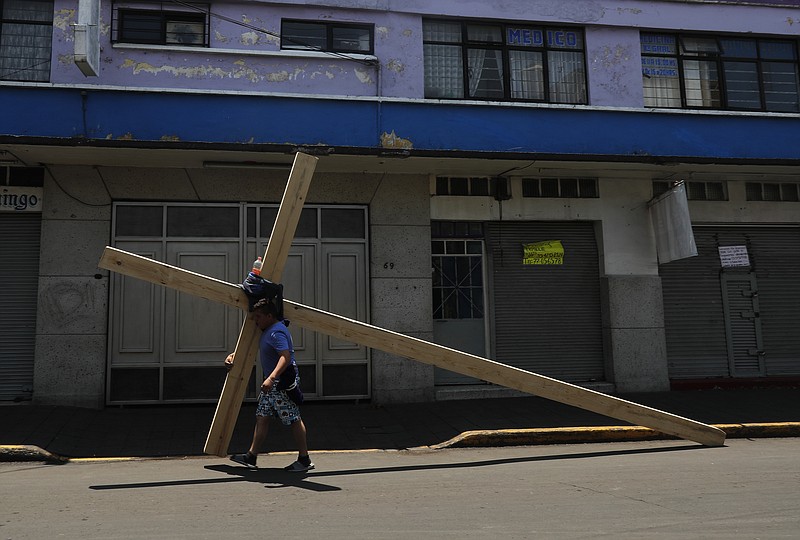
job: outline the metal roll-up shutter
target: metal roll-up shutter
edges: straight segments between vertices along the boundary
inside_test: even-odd
[[[800,375],[800,333],[797,328],[800,317],[800,227],[720,226],[695,226],[694,233],[699,255],[660,266],[664,304],[666,335],[670,379],[740,376],[757,376],[760,370],[756,364],[751,370],[739,369],[732,373],[727,342],[722,273],[754,276],[753,284],[743,294],[757,293],[757,314],[761,348],[764,353],[764,371],[767,376]],[[751,267],[721,269],[719,246],[746,246]],[[740,319],[742,308],[727,315],[735,322]],[[736,333],[736,325],[730,323],[728,331]],[[736,346],[736,334],[730,340]],[[729,299],[729,309],[734,309]]]
[[[3,285],[0,295],[0,400],[13,400],[30,399],[32,395],[39,263],[41,213],[2,213],[0,217],[0,281]]]
[[[767,376],[787,376],[800,374],[800,227],[769,227],[767,228],[750,228],[746,232],[752,267],[756,275],[758,287],[759,314],[761,325],[763,348],[765,352],[764,361]]]
[[[497,361],[544,375],[572,382],[604,380],[604,371],[598,252],[593,223],[587,222],[498,222],[488,224],[488,251],[491,257],[492,287],[494,310],[495,357]],[[564,247],[564,261],[562,265],[523,265],[523,244],[559,239]]]
[[[700,378],[728,376],[728,354],[721,287],[717,231],[704,228],[695,228],[694,232],[698,255],[661,265],[659,271],[661,276],[669,373],[669,378]],[[741,242],[741,238],[731,238],[731,245]]]

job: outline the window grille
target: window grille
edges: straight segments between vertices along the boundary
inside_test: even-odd
[[[523,197],[554,198],[599,198],[599,192],[597,179],[593,178],[522,178],[522,189]]]
[[[168,2],[131,2],[118,0],[113,3],[112,12],[112,43],[123,43],[209,47],[210,21],[210,5],[206,3]]]
[[[728,201],[727,191],[725,182],[719,181],[690,181],[685,182],[686,186],[687,200]],[[666,181],[653,181],[653,198],[668,191],[672,186],[672,182]]]
[[[703,36],[642,33],[640,37],[644,96],[644,105],[650,107],[723,109],[780,112],[800,112],[800,71],[796,41],[730,36]]]
[[[302,50],[312,50],[330,52],[372,54],[374,50],[373,45],[373,38],[374,30],[372,25],[340,23],[336,22],[319,22],[288,20],[283,20],[281,26],[281,49]]]
[[[788,182],[781,183],[765,182],[747,182],[745,192],[747,201],[771,201],[794,202],[800,201],[800,184]]]
[[[469,196],[494,196],[496,189],[496,182],[493,178],[485,177],[437,177],[436,182],[436,195]]]
[[[0,0],[0,80],[15,81],[49,82],[50,78],[53,20],[54,14],[54,0]]]
[[[471,222],[453,222],[435,221],[431,223],[432,277],[433,319],[459,319],[484,318],[483,286],[483,231],[481,223]]]

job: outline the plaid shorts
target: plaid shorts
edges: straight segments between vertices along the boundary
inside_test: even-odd
[[[255,415],[261,417],[266,416],[279,418],[283,424],[288,426],[300,419],[300,411],[298,406],[287,396],[286,391],[278,390],[272,388],[269,393],[260,392],[258,399],[258,404]]]

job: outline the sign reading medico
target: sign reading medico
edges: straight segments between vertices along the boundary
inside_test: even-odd
[[[42,212],[43,188],[39,187],[2,186],[0,189],[0,211],[5,212]]]
[[[528,244],[523,244],[523,265],[563,265],[564,251],[563,246],[559,240],[552,240],[550,241],[545,241]]]

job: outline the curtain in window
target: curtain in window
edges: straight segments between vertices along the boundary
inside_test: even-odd
[[[509,54],[510,84],[511,97],[515,99],[522,99],[543,100],[545,97],[543,63],[543,57],[542,53],[536,52],[512,50]]]
[[[563,51],[549,51],[548,56],[550,101],[556,103],[586,103],[585,71],[582,53]]]
[[[469,97],[488,98],[494,98],[503,99],[504,93],[503,60],[501,50],[478,48],[470,48],[467,53]],[[502,32],[500,27],[488,25],[479,25],[469,24],[467,28],[467,39],[471,42],[502,43]]]
[[[500,50],[474,49],[468,49],[468,70],[469,92],[470,97],[503,99],[504,95],[504,88],[502,54]]]
[[[52,24],[36,24],[40,23],[53,23],[53,0],[4,0],[3,11],[0,20],[0,80],[49,81],[52,37]]]

